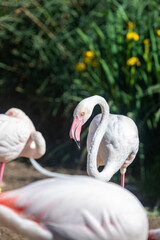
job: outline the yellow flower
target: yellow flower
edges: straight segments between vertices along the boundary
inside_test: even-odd
[[[128,23],[128,27],[131,31],[134,27],[134,26],[133,22],[129,21]]]
[[[138,41],[139,39],[139,35],[135,32],[129,32],[126,34],[126,38],[129,40],[131,40]]]
[[[82,53],[84,54],[81,54],[85,57],[87,57],[93,59],[95,57],[95,53],[92,51],[89,50]]]
[[[77,63],[75,67],[77,71],[85,71],[86,69],[86,64],[82,62],[78,62],[80,63]]]
[[[92,59],[88,57],[84,57],[84,63],[88,63],[86,64],[91,63]]]
[[[136,64],[138,65],[136,66],[141,66],[141,62],[138,60]]]
[[[139,66],[141,65],[141,62],[140,62],[138,57],[132,57],[127,60],[127,65],[132,66],[136,65]]]
[[[157,35],[160,36],[160,29],[157,30]]]
[[[94,67],[98,67],[99,65],[99,63],[95,60],[93,60],[91,64],[93,68]]]
[[[143,41],[144,45],[149,45],[149,39],[144,39]]]

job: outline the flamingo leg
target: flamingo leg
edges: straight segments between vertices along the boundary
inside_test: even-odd
[[[124,189],[125,177],[125,173],[121,174],[121,185]]]
[[[5,166],[5,164],[6,163],[2,162],[0,168],[0,194],[1,192],[1,187],[3,175]]]

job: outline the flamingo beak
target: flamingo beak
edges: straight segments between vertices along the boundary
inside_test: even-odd
[[[81,130],[83,123],[83,118],[82,116],[78,117],[80,116],[76,117],[75,116],[70,130],[70,134],[69,134],[71,139],[73,139],[76,143],[79,150],[80,148],[80,136]]]

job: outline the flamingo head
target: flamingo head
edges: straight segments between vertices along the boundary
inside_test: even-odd
[[[90,117],[92,113],[94,105],[90,98],[85,98],[87,99],[82,100],[77,106],[74,111],[73,116],[73,122],[70,130],[70,134],[69,134],[71,139],[73,139],[76,143],[79,149],[80,149],[80,139],[81,129],[83,125]]]

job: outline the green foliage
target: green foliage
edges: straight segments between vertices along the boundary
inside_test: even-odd
[[[154,183],[155,179],[151,179],[159,161],[160,150],[159,146],[160,138],[159,134],[160,104],[160,37],[158,33],[160,18],[160,8],[158,0],[139,0],[133,1],[123,0],[110,0],[90,1],[78,0],[67,1],[49,0],[45,1],[29,0],[17,1],[9,0],[0,2],[0,94],[8,94],[14,91],[26,97],[38,110],[42,115],[55,117],[61,115],[62,119],[66,118],[70,120],[65,125],[66,129],[69,129],[73,109],[81,99],[91,95],[97,94],[103,96],[108,101],[112,113],[118,113],[127,115],[135,120],[139,128],[141,145],[138,157],[137,164],[144,186],[147,185],[148,189],[144,187],[146,193],[150,188],[154,189]],[[85,62],[86,60],[83,53],[88,50],[92,51],[95,55],[92,61]],[[76,65],[78,62],[85,63],[86,68],[82,71],[76,71]],[[157,198],[160,193],[152,190],[149,198]],[[67,154],[62,161],[63,163],[73,158],[71,154]],[[84,150],[81,156],[81,164],[85,158],[86,151]],[[127,39],[127,33],[132,33],[132,39]],[[156,182],[160,183],[160,178],[157,174]],[[130,20],[134,26],[127,25]],[[151,174],[148,169],[153,169]],[[148,42],[142,42],[148,38]]]
[[[156,217],[160,216],[160,212],[158,208],[158,207],[155,206],[151,211],[151,209],[147,207],[145,208],[147,212],[147,214],[148,216],[153,218]]]
[[[154,159],[154,160],[151,166],[150,166],[146,169],[145,178],[143,178],[142,186],[146,196],[149,198],[153,199],[153,200],[157,198],[157,196],[160,196],[159,179],[160,160],[160,157],[157,157],[157,159]]]
[[[15,90],[16,91],[28,96],[33,103],[36,103],[38,108],[48,105],[49,109],[55,116],[60,105],[59,97],[67,90],[68,85],[71,81],[70,76],[70,72],[73,71],[75,59],[68,47],[66,42],[72,33],[68,31],[68,24],[70,16],[68,7],[64,1],[60,3],[57,1],[28,1],[30,0],[22,2],[10,1],[2,3],[0,15],[1,36],[0,41],[1,54],[0,59],[1,76],[0,83],[0,89],[1,93]]]

